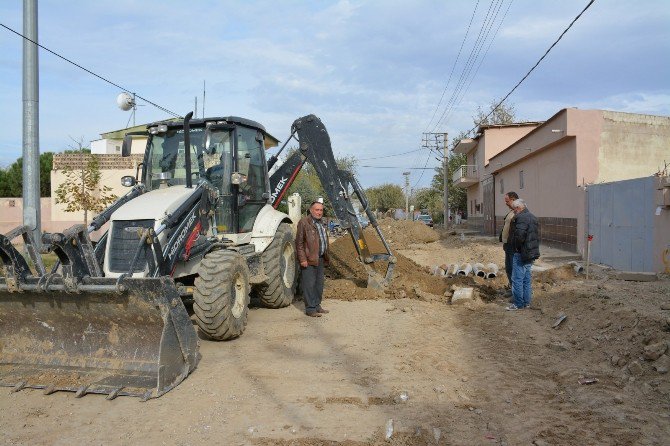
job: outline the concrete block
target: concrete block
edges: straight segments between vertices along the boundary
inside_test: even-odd
[[[469,288],[459,288],[455,289],[451,299],[451,304],[461,304],[466,302],[470,302],[474,300],[474,288],[467,287]]]
[[[658,280],[657,273],[651,272],[637,272],[620,271],[614,274],[615,279],[630,281],[639,281],[643,282],[650,281],[654,281]]]

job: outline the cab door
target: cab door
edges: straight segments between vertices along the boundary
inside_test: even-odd
[[[236,186],[238,196],[237,203],[237,233],[251,232],[256,218],[262,207],[268,203],[269,193],[269,184],[262,132],[252,128],[237,125],[236,138],[236,171],[246,177],[246,181]]]

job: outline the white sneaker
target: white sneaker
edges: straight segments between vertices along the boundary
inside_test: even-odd
[[[521,309],[514,304],[512,304],[506,307],[507,312],[508,311],[516,311]]]

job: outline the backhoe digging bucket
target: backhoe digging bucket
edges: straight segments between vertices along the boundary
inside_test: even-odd
[[[144,400],[160,396],[175,387],[197,366],[197,336],[173,281],[169,278],[88,278],[77,284],[75,292],[59,275],[47,274],[41,277],[27,277],[19,285],[20,291],[10,292],[6,279],[0,277],[0,385],[12,387],[17,391],[26,388],[45,389],[46,395],[55,391],[74,391],[78,397],[88,393],[108,394],[108,400],[120,395],[137,396]]]

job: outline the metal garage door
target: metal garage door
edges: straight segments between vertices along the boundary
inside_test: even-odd
[[[591,261],[612,266],[618,270],[653,272],[653,219],[655,207],[654,199],[655,177],[650,177],[588,186],[587,194],[588,208],[588,231],[594,236],[591,247]]]

